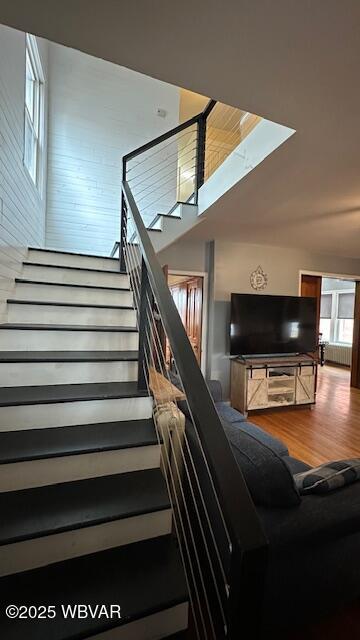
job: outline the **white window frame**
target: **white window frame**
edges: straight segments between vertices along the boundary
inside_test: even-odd
[[[41,196],[43,192],[44,170],[44,147],[45,125],[45,107],[44,103],[45,95],[44,88],[45,78],[38,48],[36,37],[31,34],[26,34],[25,59],[25,88],[24,111],[24,155],[23,162],[32,181]],[[34,102],[31,115],[28,108],[26,98],[27,76],[27,57],[29,60],[34,78],[33,98]],[[26,151],[26,143],[27,129],[32,137],[35,158],[32,157],[33,162],[28,162]]]
[[[330,331],[330,344],[342,346],[352,346],[352,343],[347,343],[339,341],[339,324],[340,320],[337,316],[339,303],[339,297],[343,294],[351,292],[350,290],[333,290],[331,291],[324,291],[322,295],[331,295],[332,299],[331,308]]]
[[[340,341],[339,338],[340,328],[340,324],[341,318],[338,318],[339,299],[341,295],[348,293],[349,293],[349,291],[343,290],[341,291],[337,291],[335,295],[335,307],[334,330],[334,339],[335,339],[334,343],[340,345],[350,346],[353,344]]]

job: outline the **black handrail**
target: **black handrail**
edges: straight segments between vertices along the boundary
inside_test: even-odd
[[[195,187],[193,197],[196,204],[199,189],[205,181],[205,155],[207,119],[216,105],[216,100],[209,100],[203,111],[190,119],[126,155],[123,159],[123,175],[121,209],[121,237],[119,249],[121,271],[126,269],[126,251],[128,244],[127,226],[128,214],[132,219],[135,229],[133,236],[139,244],[141,255],[141,288],[139,310],[139,385],[144,387],[146,380],[143,366],[146,360],[146,326],[145,297],[151,293],[155,300],[184,389],[190,411],[205,454],[231,543],[229,551],[230,563],[228,574],[229,594],[227,605],[227,636],[232,639],[249,636],[255,639],[261,623],[259,613],[263,591],[262,584],[265,574],[267,550],[267,540],[255,507],[240,469],[237,464],[179,315],[127,179],[127,162],[196,124],[197,132]]]
[[[124,156],[123,157],[123,161],[127,162],[137,156],[147,151],[170,138],[176,135],[186,129],[190,127],[198,122],[202,115],[201,113],[194,116],[190,119],[170,130],[139,147]]]
[[[203,116],[206,120],[214,108],[216,106],[217,102],[216,100],[210,99],[204,109],[202,113]]]
[[[200,188],[204,183],[205,179],[205,166],[206,144],[206,137],[207,121],[208,117],[216,105],[216,101],[211,99],[207,104],[203,111],[200,115],[198,127],[197,159],[196,164],[196,176],[195,202],[198,203],[198,192]]]
[[[161,135],[123,156],[122,163],[122,177],[123,181],[127,181],[127,168],[128,162],[144,152],[148,151],[156,146],[196,124],[197,128],[196,169],[195,182],[194,203],[197,204],[199,188],[203,185],[205,173],[205,158],[206,128],[207,118],[218,102],[210,98],[203,111]],[[119,253],[120,263],[120,270],[125,270],[125,264],[124,245],[127,235],[127,221],[123,195],[121,201],[120,247]]]
[[[229,534],[232,547],[231,552],[230,589],[228,605],[229,617],[229,637],[235,638],[247,628],[252,631],[252,638],[256,637],[254,630],[259,620],[254,618],[254,611],[258,613],[261,585],[264,573],[264,565],[267,542],[263,529],[243,476],[232,452],[221,422],[189,341],[142,218],[128,182],[124,179],[122,189],[125,207],[131,215],[136,231],[146,276],[157,304],[182,383],[189,407],[208,463]]]

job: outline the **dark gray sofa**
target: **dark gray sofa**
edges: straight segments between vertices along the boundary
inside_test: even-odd
[[[329,494],[299,496],[293,481],[293,474],[310,469],[304,462],[291,457],[286,446],[280,441],[245,419],[243,415],[222,401],[221,387],[217,381],[212,381],[208,384],[236,459],[244,475],[269,542],[269,552],[264,605],[264,637],[268,637],[269,632],[280,634],[322,617],[360,596],[360,481]]]

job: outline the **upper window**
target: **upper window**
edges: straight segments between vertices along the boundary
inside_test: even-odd
[[[36,39],[33,35],[26,34],[26,67],[25,90],[25,127],[24,162],[35,185],[41,192],[42,184],[42,169],[44,129],[44,77]]]

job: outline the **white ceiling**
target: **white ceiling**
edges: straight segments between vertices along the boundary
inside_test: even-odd
[[[297,133],[245,178],[206,214],[206,220],[188,235],[209,239],[216,234],[247,242],[303,247],[360,258],[359,238],[360,226],[360,97],[359,74],[360,52],[360,0],[249,0],[184,0],[177,4],[164,0],[139,0],[127,4],[113,0],[78,0],[74,3],[51,0],[0,0],[0,21],[62,43],[263,116],[294,128]]]

